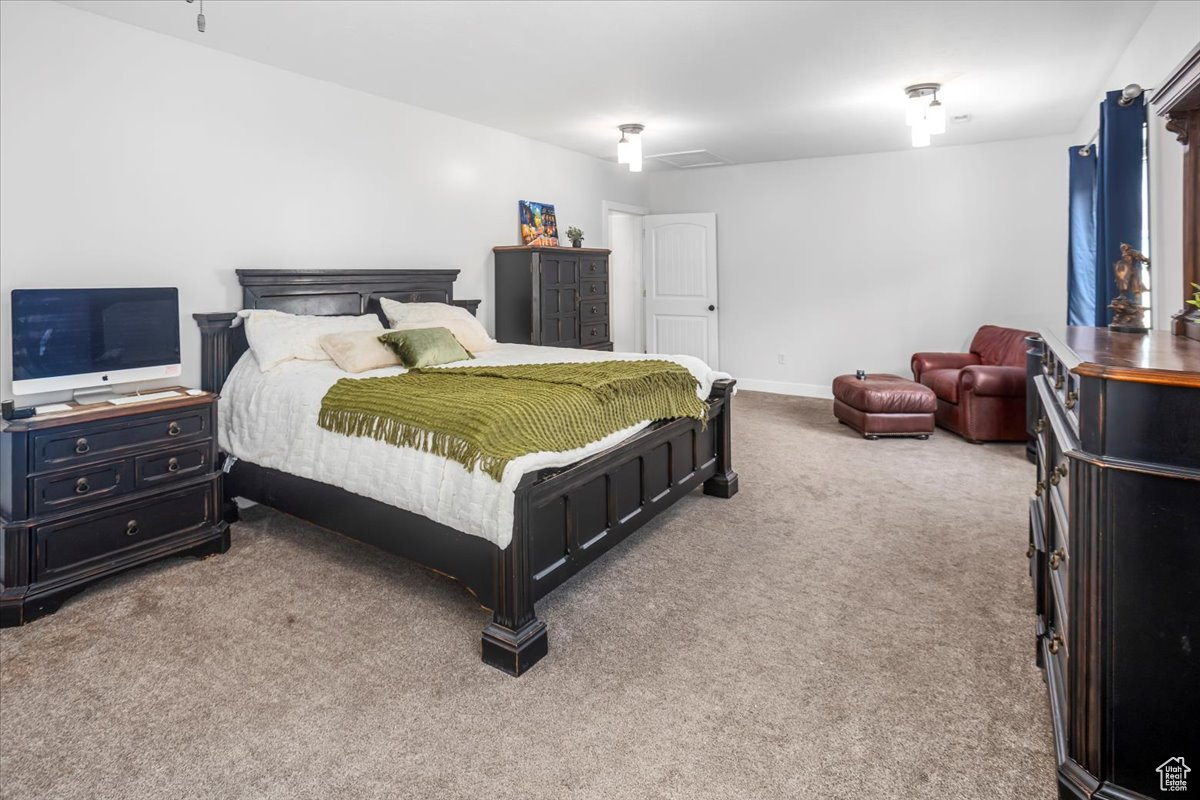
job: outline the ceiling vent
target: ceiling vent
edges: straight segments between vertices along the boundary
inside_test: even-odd
[[[706,150],[691,150],[647,156],[647,158],[652,158],[678,168],[687,169],[701,167],[724,165],[732,163]]]

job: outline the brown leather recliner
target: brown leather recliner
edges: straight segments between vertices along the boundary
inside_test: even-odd
[[[1025,441],[1027,437],[1025,414],[1026,373],[1024,340],[1031,332],[984,324],[972,340],[969,353],[917,353],[912,356],[911,366],[915,380],[932,389],[937,397],[936,423],[972,442],[1001,441]]]

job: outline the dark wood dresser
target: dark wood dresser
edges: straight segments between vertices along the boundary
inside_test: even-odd
[[[1200,343],[1163,332],[1124,334],[1096,328],[1069,328],[1030,339],[1031,424],[1036,436],[1037,484],[1030,505],[1030,565],[1036,608],[1037,661],[1047,680],[1058,767],[1059,798],[1107,798],[1125,800],[1191,795],[1161,789],[1181,758],[1193,772],[1187,783],[1191,793],[1200,794]]]
[[[4,423],[0,431],[0,462],[3,468],[0,501],[0,626],[16,626],[56,610],[64,599],[102,578],[168,555],[206,555],[224,552],[229,548],[229,528],[222,505],[222,474],[217,467],[216,394],[206,394],[117,406],[104,404]]]
[[[494,248],[495,266],[495,332],[497,341],[550,346],[577,347],[598,350],[612,350],[609,305],[609,249],[513,246]]]

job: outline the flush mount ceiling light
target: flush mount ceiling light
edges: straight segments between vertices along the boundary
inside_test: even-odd
[[[628,164],[630,172],[642,172],[642,148],[641,135],[645,127],[640,124],[625,124],[618,127],[621,135],[617,145],[617,160],[619,164]]]
[[[945,109],[937,98],[937,93],[941,87],[938,83],[922,83],[906,87],[905,92],[908,98],[906,110],[906,124],[912,129],[912,146],[917,147],[929,146],[931,135],[944,134],[946,126],[946,118]]]

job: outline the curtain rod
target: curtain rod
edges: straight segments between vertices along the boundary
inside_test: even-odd
[[[1122,98],[1118,100],[1118,104],[1124,106],[1130,105],[1137,98],[1144,95],[1148,92],[1155,90],[1154,87],[1144,88],[1137,84],[1128,84],[1122,91]],[[1082,156],[1088,156],[1092,145],[1097,141],[1100,132],[1099,127],[1091,136],[1085,144],[1079,148],[1078,154]]]

